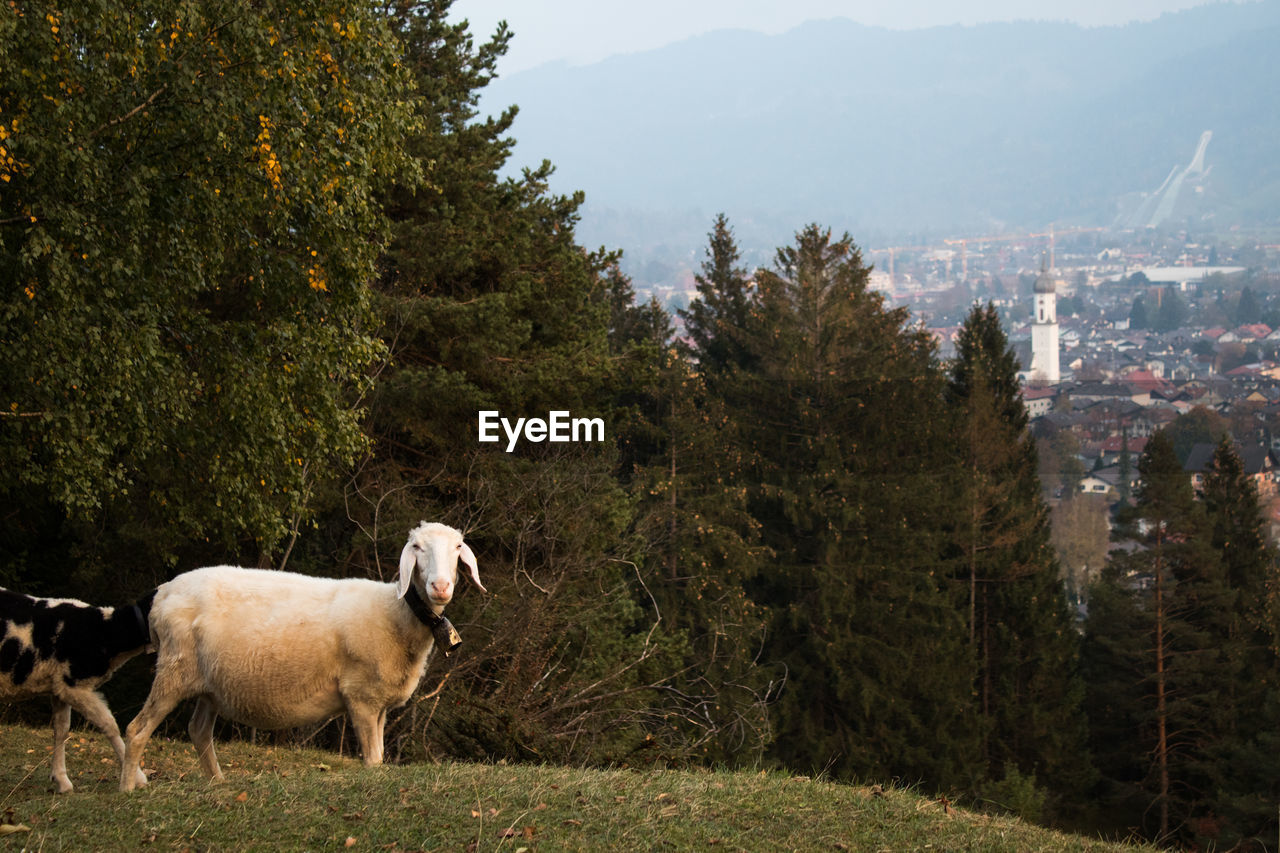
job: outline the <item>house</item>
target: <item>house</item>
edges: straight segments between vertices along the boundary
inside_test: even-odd
[[[1053,409],[1057,399],[1058,393],[1057,389],[1053,387],[1023,387],[1022,392],[1022,398],[1027,411],[1028,417],[1033,419],[1049,414]]]
[[[1245,475],[1252,480],[1262,500],[1267,500],[1277,495],[1276,474],[1276,459],[1272,449],[1258,445],[1252,445],[1247,447],[1236,447],[1237,451],[1240,455]],[[1197,443],[1192,447],[1182,468],[1191,475],[1192,485],[1198,494],[1202,490],[1205,477],[1211,469],[1216,445],[1211,443]]]
[[[1111,465],[1095,470],[1081,480],[1078,486],[1079,493],[1090,494],[1118,496],[1121,479],[1120,465]],[[1129,478],[1129,488],[1131,493],[1136,489],[1138,482],[1136,465],[1130,467]]]
[[[1098,457],[1101,461],[1103,466],[1115,466],[1119,460],[1123,449],[1127,446],[1129,454],[1131,467],[1136,469],[1136,463],[1138,458],[1144,450],[1148,440],[1147,436],[1127,436],[1127,444],[1120,435],[1111,435],[1104,439],[1100,445]]]
[[[1247,343],[1266,339],[1271,334],[1272,330],[1267,325],[1260,323],[1254,324],[1245,324],[1238,327],[1235,331],[1237,340]]]

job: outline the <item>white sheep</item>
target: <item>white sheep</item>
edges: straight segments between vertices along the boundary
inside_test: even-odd
[[[147,620],[153,592],[126,608],[96,607],[74,599],[39,598],[0,588],[0,700],[17,701],[47,695],[52,701],[54,744],[50,774],[61,794],[74,790],[65,765],[65,746],[73,708],[104,733],[123,766],[125,751],[116,720],[98,690],[124,662],[147,649],[149,639]],[[139,774],[134,781],[146,781]]]
[[[196,569],[158,587],[150,616],[151,633],[158,652],[154,682],[144,707],[128,726],[120,789],[127,791],[147,782],[139,771],[145,745],[157,725],[185,698],[197,698],[188,730],[205,773],[216,781],[222,777],[211,737],[216,716],[267,730],[315,723],[346,711],[352,722],[366,765],[381,764],[387,710],[404,704],[417,688],[437,639],[452,646],[461,641],[440,613],[454,594],[459,558],[468,566],[473,583],[483,592],[474,555],[457,529],[426,521],[411,531],[400,558],[397,584],[363,579],[325,579],[290,573],[223,566]]]

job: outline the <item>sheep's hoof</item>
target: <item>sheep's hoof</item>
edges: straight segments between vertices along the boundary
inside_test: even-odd
[[[146,786],[148,782],[145,772],[139,768],[133,777],[129,778],[122,775],[120,786],[120,791],[125,792],[129,792]]]
[[[69,779],[59,779],[55,777],[51,777],[57,788],[57,793],[62,794],[72,793],[74,787]]]

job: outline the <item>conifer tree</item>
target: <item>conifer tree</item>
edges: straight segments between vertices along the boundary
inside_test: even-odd
[[[770,643],[765,657],[785,664],[788,681],[774,714],[777,740],[771,754],[790,767],[828,771],[841,778],[906,776],[946,787],[968,777],[975,763],[979,738],[967,715],[971,687],[964,624],[950,600],[941,565],[944,506],[935,477],[944,457],[941,419],[936,417],[943,379],[929,335],[910,325],[906,309],[891,309],[867,284],[869,270],[848,234],[837,239],[814,224],[796,235],[795,245],[778,249],[773,269],[761,270],[744,331],[748,367],[732,380],[730,414],[743,432],[744,458],[756,483],[750,507],[775,558],[752,588],[754,599],[771,612]]]
[[[428,190],[397,185],[386,196],[395,238],[383,261],[376,302],[391,359],[380,371],[370,399],[367,426],[375,447],[334,508],[351,519],[349,540],[332,542],[352,571],[387,577],[405,530],[423,517],[448,522],[465,530],[491,595],[464,589],[449,609],[466,642],[447,670],[432,670],[443,693],[413,703],[389,729],[388,739],[455,755],[585,761],[622,760],[640,748],[664,708],[662,692],[679,666],[680,642],[666,631],[640,580],[639,542],[627,535],[632,505],[615,475],[620,398],[634,367],[610,353],[613,254],[584,251],[574,240],[581,195],[559,196],[548,191],[549,163],[510,179],[499,175],[512,146],[508,131],[516,110],[480,120],[476,104],[508,42],[506,28],[478,44],[463,24],[448,21],[448,0],[396,5],[393,26],[405,45],[404,62],[419,83],[424,129],[405,142],[427,172]],[[489,410],[509,419],[547,417],[553,409],[605,423],[604,440],[557,443],[527,439],[510,448],[504,434],[493,444],[479,441],[478,413]]]
[[[1204,786],[1203,750],[1212,722],[1221,650],[1213,645],[1207,623],[1230,607],[1220,561],[1211,549],[1203,508],[1195,502],[1189,478],[1179,463],[1170,437],[1162,430],[1151,437],[1137,465],[1141,481],[1134,510],[1143,527],[1139,549],[1127,555],[1116,554],[1102,585],[1091,594],[1089,707],[1099,765],[1110,786],[1107,798],[1130,822],[1142,824],[1151,837],[1162,841],[1188,835]],[[1133,724],[1129,737],[1110,728],[1119,717]]]
[[[695,276],[698,297],[687,309],[680,312],[690,344],[688,348],[697,360],[702,374],[715,378],[732,369],[746,367],[748,358],[743,337],[751,304],[751,287],[746,273],[739,265],[740,253],[726,216],[722,213],[716,216],[700,274]]]
[[[1275,837],[1277,826],[1276,802],[1280,802],[1280,775],[1274,759],[1280,746],[1280,666],[1269,599],[1276,577],[1276,552],[1263,533],[1263,519],[1256,487],[1245,473],[1241,459],[1230,439],[1224,437],[1219,443],[1201,491],[1209,521],[1212,547],[1221,561],[1226,607],[1203,612],[1209,647],[1217,651],[1210,663],[1216,687],[1207,716],[1199,766],[1204,783],[1199,815],[1212,819],[1199,821],[1199,841],[1226,847],[1257,842]]]
[[[993,305],[972,307],[957,341],[957,358],[951,366],[946,398],[961,422],[957,431],[959,468],[953,473],[960,485],[961,522],[952,528],[962,567],[956,574],[964,591],[970,645],[976,661],[975,685],[988,772],[998,779],[1009,772],[1033,776],[1062,795],[1078,794],[1089,780],[1082,706],[1084,687],[1079,671],[1077,642],[1050,537],[1049,518],[1036,472],[1037,455],[1017,379],[1018,365]]]
[[[667,757],[731,763],[757,762],[769,739],[768,708],[772,672],[758,663],[763,634],[763,610],[746,598],[746,585],[759,573],[765,558],[756,523],[746,511],[746,491],[740,483],[741,468],[730,448],[735,430],[726,416],[724,402],[707,390],[703,375],[681,349],[669,345],[668,317],[653,303],[635,306],[629,283],[620,275],[614,277],[613,351],[621,359],[637,349],[647,354],[630,382],[631,413],[620,432],[622,477],[637,502],[633,531],[642,539],[646,583],[667,630],[677,632],[687,643],[687,655],[667,694],[669,714],[652,730],[653,746]]]

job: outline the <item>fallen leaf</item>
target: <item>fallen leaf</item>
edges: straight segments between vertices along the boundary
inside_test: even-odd
[[[662,792],[655,797],[655,801],[661,801],[665,799],[669,799],[671,796],[671,794],[667,792]]]
[[[534,810],[544,810],[549,808],[548,804],[544,802],[540,802],[535,806]]]
[[[235,800],[242,803],[247,801],[248,797],[247,790],[246,792],[242,792],[236,796]]]
[[[0,824],[0,836],[23,832],[31,832],[30,828],[24,824],[12,824],[7,823],[3,824]]]
[[[344,847],[349,848],[354,847],[357,843],[357,838],[353,836],[348,836],[344,843]]]
[[[582,821],[578,819],[566,819],[561,823],[566,826],[582,826]]]
[[[512,826],[498,832],[498,837],[504,839],[514,838],[518,835],[517,830]]]

